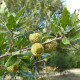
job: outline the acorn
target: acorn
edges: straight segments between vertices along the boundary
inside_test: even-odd
[[[14,64],[12,65],[8,67],[7,66],[7,71],[12,73],[17,71],[17,66],[18,65]]]
[[[40,34],[38,33],[34,33],[29,35],[29,39],[32,44],[37,43],[39,43],[40,42],[42,38]]]
[[[42,44],[38,43],[36,43],[31,46],[31,51],[34,56],[39,56],[44,52],[44,48]]]
[[[51,51],[56,50],[57,44],[56,40],[54,41],[49,42],[51,43],[45,44],[45,48],[47,51]],[[52,39],[47,39],[46,42],[50,41]]]

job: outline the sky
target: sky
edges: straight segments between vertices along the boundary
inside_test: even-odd
[[[80,8],[80,0],[66,0],[65,5],[66,3],[67,8],[71,14],[76,10],[76,13],[78,13],[78,11]],[[80,18],[80,10],[79,12],[79,20]]]
[[[66,0],[66,4],[68,9],[70,13],[73,13],[76,8],[76,10],[80,9],[80,0]]]

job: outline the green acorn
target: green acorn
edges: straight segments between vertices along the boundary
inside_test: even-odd
[[[31,47],[31,51],[34,56],[40,56],[44,51],[44,47],[41,45],[43,44],[37,43],[33,44]]]
[[[17,68],[16,64],[14,64],[12,65],[8,67],[7,66],[7,71],[13,73],[11,72],[16,72]]]
[[[29,35],[29,39],[32,44],[37,43],[39,43],[40,42],[42,38],[40,34],[38,33],[34,33]]]
[[[55,41],[53,41],[47,44],[45,44],[45,48],[47,51],[51,51],[56,50],[57,44],[57,42]],[[50,41],[52,39],[47,39],[46,42]]]

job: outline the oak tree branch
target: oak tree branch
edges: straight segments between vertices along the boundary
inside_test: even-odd
[[[42,43],[42,45],[44,45],[56,40],[60,40],[64,37],[57,37],[59,38],[55,38],[47,42]],[[25,48],[27,49],[17,50],[20,52],[26,51],[27,50],[31,50],[31,48]],[[7,53],[1,56],[0,57],[1,58],[8,56],[9,56],[9,53]]]

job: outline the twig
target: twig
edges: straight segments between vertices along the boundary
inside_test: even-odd
[[[42,60],[37,61],[34,63],[38,63],[46,60],[44,60],[44,59]]]
[[[55,40],[60,40],[64,37],[58,37],[60,38],[55,38],[47,42],[42,43],[42,45],[44,45],[49,43]],[[31,50],[31,48],[27,48],[25,49],[19,50],[19,52],[22,52],[27,50]]]
[[[60,38],[55,38],[47,42],[42,43],[42,45],[44,45],[56,40],[60,40],[64,37],[58,37]],[[20,52],[26,51],[27,50],[31,50],[31,48],[25,48],[27,49],[17,50]],[[0,57],[1,58],[5,57],[9,55],[9,53],[7,54],[5,54],[1,56]]]
[[[35,63],[39,60],[37,57],[34,57],[35,62],[34,60],[35,70],[37,71],[37,75],[39,72],[39,63]]]
[[[26,51],[27,50],[31,50],[31,48],[25,48],[27,49],[17,50],[20,52]]]
[[[26,48],[28,49],[17,50],[20,52],[27,51],[25,50],[30,50],[32,48]],[[1,56],[0,57],[1,58],[11,55],[8,53],[5,54]]]
[[[13,41],[11,39],[10,44],[10,48],[8,50],[8,54],[11,50],[13,45]]]
[[[13,29],[11,29],[11,36],[12,40],[10,40],[10,48],[8,49],[8,53],[12,50],[13,46]]]
[[[0,57],[1,58],[8,56],[9,56],[9,53],[7,53],[1,56]]]
[[[55,38],[47,42],[42,43],[42,45],[44,45],[56,40],[61,40],[63,38],[61,37],[57,38]]]

